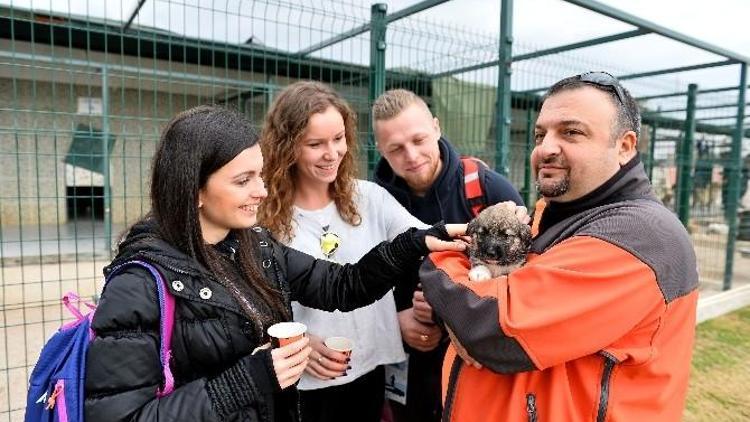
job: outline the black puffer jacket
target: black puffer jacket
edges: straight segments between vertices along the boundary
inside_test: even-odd
[[[92,325],[96,335],[90,347],[87,358],[85,413],[87,421],[295,421],[299,419],[296,388],[280,389],[273,368],[270,351],[266,350],[251,355],[251,351],[268,340],[257,328],[257,321],[248,320],[230,293],[205,268],[158,237],[150,223],[141,223],[132,228],[112,266],[134,259],[146,260],[160,269],[176,302],[171,365],[175,380],[175,392],[157,400],[156,389],[163,381],[158,355],[159,345],[159,312],[155,283],[145,269],[132,267],[112,277],[103,292]],[[330,311],[337,309],[346,311],[370,304],[391,289],[395,280],[403,279],[402,269],[427,252],[424,243],[424,231],[411,230],[398,236],[392,243],[381,243],[355,264],[342,266],[314,258],[275,242],[266,230],[254,227],[253,237],[260,246],[260,264],[269,282],[281,289],[287,302],[296,300],[307,306]]]

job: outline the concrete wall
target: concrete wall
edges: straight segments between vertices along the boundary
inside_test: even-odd
[[[65,157],[70,148],[74,131],[79,124],[85,124],[99,130],[103,127],[102,116],[77,115],[77,97],[101,98],[101,89],[96,87],[37,81],[0,79],[0,92],[11,94],[0,96],[0,217],[4,226],[66,223],[66,194]],[[110,90],[109,131],[116,140],[110,153],[110,172],[112,203],[112,221],[119,224],[132,222],[149,208],[144,199],[147,195],[148,176],[151,157],[162,126],[176,112],[201,103],[197,96],[116,87]]]
[[[231,107],[243,108],[238,101],[230,99],[248,91],[250,84],[268,92],[243,103],[247,115],[259,128],[269,102],[282,87],[294,81],[286,78],[233,71],[229,80],[224,69],[119,56],[18,42],[10,46],[6,40],[0,40],[0,51],[13,51],[16,57],[0,68],[0,191],[0,225],[8,227],[63,224],[67,222],[65,157],[70,148],[74,131],[79,124],[86,124],[97,130],[103,130],[103,116],[78,113],[78,97],[102,98],[102,68],[107,62],[109,103],[108,117],[109,133],[116,139],[110,153],[110,178],[113,225],[122,226],[135,221],[149,209],[148,190],[150,163],[162,126],[176,113],[199,104],[224,103]],[[367,86],[349,87],[335,86],[350,102],[359,115],[360,144],[366,143],[368,107],[367,102]],[[363,147],[360,156],[362,178],[366,176],[366,153]]]

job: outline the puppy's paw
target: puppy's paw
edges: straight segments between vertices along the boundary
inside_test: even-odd
[[[492,278],[492,275],[490,269],[483,265],[479,265],[472,268],[469,272],[469,281],[482,281],[487,280]]]

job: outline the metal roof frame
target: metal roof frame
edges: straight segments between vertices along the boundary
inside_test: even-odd
[[[296,53],[297,56],[302,57],[360,34],[370,31],[371,27],[371,23],[367,23],[320,42],[301,50]],[[450,0],[424,0],[420,2],[391,14],[385,15],[386,25],[398,20],[412,15]]]

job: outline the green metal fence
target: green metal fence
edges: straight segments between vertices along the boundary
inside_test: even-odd
[[[747,185],[750,128],[743,127],[746,79],[743,61],[729,54],[727,60],[703,66],[733,66],[739,75],[723,89],[692,88],[672,75],[592,61],[583,48],[651,33],[676,37],[671,31],[583,0],[569,2],[624,19],[637,29],[565,46],[533,46],[512,38],[512,0],[501,0],[501,31],[499,36],[422,19],[418,12],[446,1],[424,0],[400,11],[352,0],[285,1],[115,0],[102,2],[71,0],[40,3],[17,0],[0,0],[0,241],[0,285],[2,289],[0,332],[0,420],[21,420],[27,379],[43,342],[67,318],[58,300],[66,290],[95,298],[101,287],[101,268],[107,262],[118,233],[148,211],[147,191],[150,160],[163,124],[177,112],[201,103],[218,103],[237,108],[258,126],[275,94],[287,84],[304,78],[328,82],[348,99],[359,116],[361,177],[366,177],[378,157],[372,145],[369,105],[385,88],[406,87],[423,96],[441,122],[444,134],[465,154],[476,155],[509,177],[530,204],[536,200],[528,158],[533,142],[533,125],[544,88],[563,77],[593,69],[605,69],[620,77],[641,102],[644,113],[644,127],[639,148],[659,197],[680,216],[691,232],[699,259],[702,289],[728,289],[743,262],[735,263],[735,238],[750,240],[750,213],[738,214],[738,203]],[[688,38],[690,44],[721,55],[722,50]],[[737,217],[747,214],[746,227]]]

